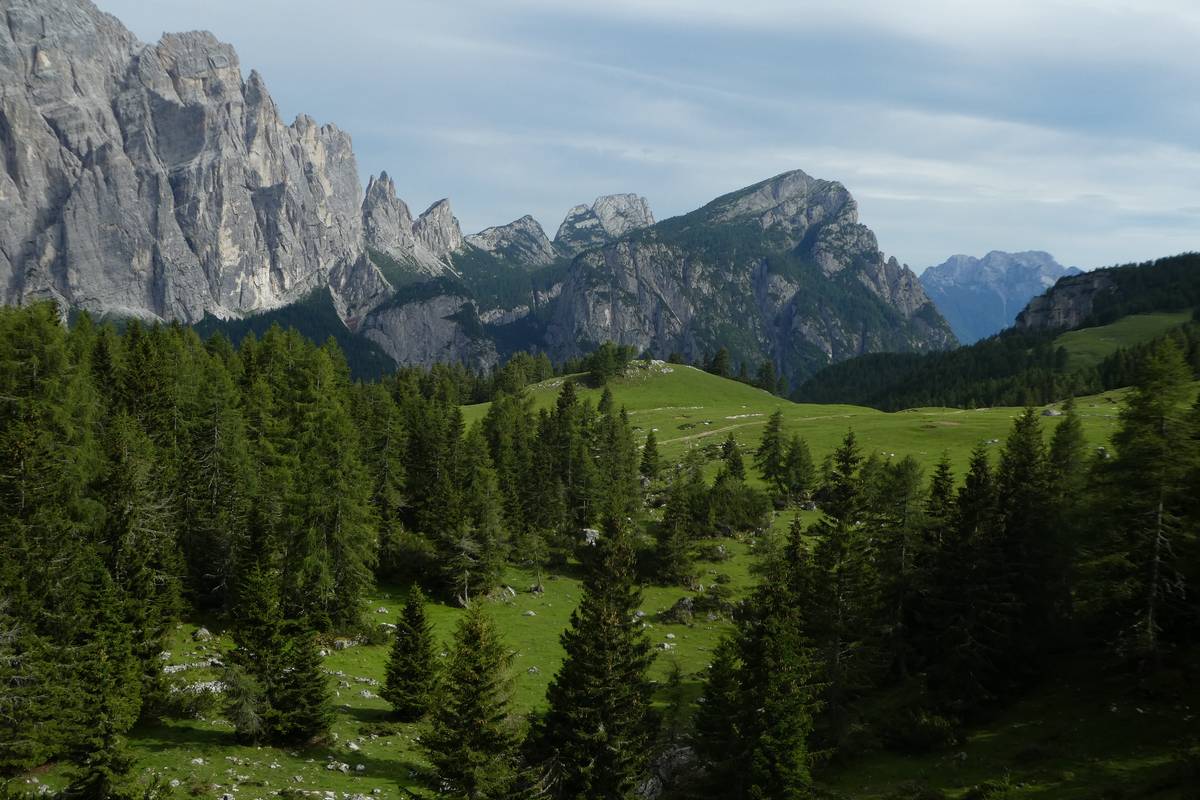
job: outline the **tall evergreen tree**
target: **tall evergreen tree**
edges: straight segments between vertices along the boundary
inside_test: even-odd
[[[642,450],[642,454],[639,469],[641,475],[648,479],[653,480],[657,479],[660,468],[660,463],[655,432],[652,429],[648,434]]]
[[[561,638],[566,655],[563,664],[547,691],[548,711],[539,734],[551,796],[573,800],[622,800],[632,797],[645,771],[652,734],[650,715],[651,686],[646,674],[653,657],[648,640],[634,614],[640,604],[641,596],[633,581],[633,556],[629,533],[614,522],[607,523],[584,584],[584,594]]]
[[[1148,353],[1140,368],[1137,381],[1121,412],[1119,429],[1112,439],[1117,454],[1102,472],[1103,497],[1111,506],[1111,521],[1104,544],[1091,563],[1093,604],[1103,608],[1122,651],[1155,666],[1174,636],[1179,633],[1185,601],[1187,569],[1182,559],[1197,535],[1185,522],[1189,499],[1195,497],[1195,485],[1188,482],[1195,474],[1198,457],[1188,405],[1195,393],[1190,384],[1191,373],[1179,347],[1167,339]]]
[[[511,689],[510,665],[511,655],[479,602],[470,605],[455,631],[453,648],[445,667],[432,718],[431,730],[422,739],[422,745],[437,775],[433,788],[443,795],[466,800],[497,800],[508,797],[513,783],[516,741],[510,717]]]
[[[289,567],[283,600],[291,618],[309,618],[320,628],[353,626],[360,621],[363,594],[372,584],[372,571],[377,548],[370,482],[358,454],[356,433],[342,397],[334,388],[338,385],[332,361],[324,351],[314,353],[310,379],[303,401],[304,413],[296,444],[301,457],[296,480],[293,531],[284,556]]]
[[[768,483],[776,494],[783,494],[786,489],[785,483],[786,453],[782,427],[782,411],[777,409],[770,417],[763,431],[759,446],[755,452],[754,463],[764,481]]]
[[[422,718],[430,711],[437,682],[433,629],[425,614],[425,598],[418,586],[411,589],[397,626],[386,669],[385,684],[379,695],[391,704],[395,715],[402,720],[411,721]]]

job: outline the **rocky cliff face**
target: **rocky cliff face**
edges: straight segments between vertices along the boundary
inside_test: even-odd
[[[498,362],[497,350],[493,342],[483,335],[482,328],[474,302],[467,292],[445,287],[438,291],[425,292],[402,301],[387,302],[377,307],[364,321],[358,332],[376,343],[399,364],[431,365],[437,363],[462,363],[476,370],[486,371]]]
[[[1052,286],[1062,277],[1079,274],[1079,269],[1058,264],[1050,254],[1038,251],[1011,253],[992,251],[982,258],[956,254],[940,265],[926,269],[920,279],[924,289],[951,325],[961,342],[970,343],[994,334],[1013,324],[1019,311],[1033,298]]]
[[[514,262],[527,268],[537,268],[551,264],[559,257],[557,252],[538,222],[532,216],[526,215],[508,225],[488,228],[481,232],[465,237],[466,243],[492,255]]]
[[[429,276],[441,275],[449,269],[447,263],[432,252],[415,236],[413,219],[406,203],[398,198],[394,183],[385,170],[378,177],[372,176],[369,180],[362,206],[363,233],[365,246],[386,255],[402,265]]]
[[[870,351],[935,349],[952,345],[955,338],[910,271],[880,253],[873,233],[858,222],[856,203],[843,186],[794,171],[718,199],[698,211],[656,225],[601,248],[582,252],[571,265],[546,333],[547,346],[558,357],[574,355],[597,343],[611,339],[663,356],[676,351],[695,360],[723,345],[752,369],[769,358],[787,379],[798,380],[826,363]]]
[[[360,188],[349,137],[333,126],[321,126],[305,115],[285,126],[258,73],[243,80],[235,51],[206,33],[169,34],[153,46],[140,43],[116,20],[84,0],[9,0],[5,5],[7,25],[0,29],[0,80],[5,88],[0,103],[0,193],[6,210],[0,222],[0,279],[6,303],[47,296],[67,305],[123,315],[194,321],[206,314],[231,316],[285,305],[327,282],[331,270],[352,268],[361,248]]]
[[[453,214],[448,199],[443,199],[434,203],[420,215],[413,225],[413,232],[418,242],[429,252],[439,259],[445,261],[455,252],[462,248],[464,240],[458,220]]]
[[[577,254],[583,250],[607,244],[633,231],[653,225],[655,221],[647,200],[637,194],[618,194],[599,197],[591,206],[579,205],[571,209],[557,231],[554,242],[559,251],[568,256]]]
[[[1118,284],[1107,271],[1096,271],[1063,278],[1045,293],[1031,299],[1026,307],[1016,318],[1016,327],[1028,329],[1068,329],[1078,327],[1092,314],[1095,302],[1098,297],[1118,290]]]

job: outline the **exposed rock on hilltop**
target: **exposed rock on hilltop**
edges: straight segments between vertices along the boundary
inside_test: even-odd
[[[508,225],[488,228],[479,233],[464,237],[467,243],[486,252],[518,263],[526,267],[542,267],[554,262],[558,254],[539,223],[532,216],[526,215]]]
[[[1017,316],[1016,323],[1018,327],[1034,329],[1071,329],[1079,326],[1092,315],[1097,296],[1115,291],[1118,287],[1109,272],[1103,270],[1076,275],[1061,280],[1045,293],[1031,299],[1025,309]]]
[[[617,194],[599,197],[592,206],[578,205],[571,209],[557,231],[554,242],[565,255],[573,255],[583,250],[609,243],[633,231],[653,225],[655,221],[647,200],[637,194]]]
[[[1038,251],[1011,253],[993,250],[981,259],[958,254],[937,266],[928,268],[921,276],[921,282],[929,296],[951,325],[961,342],[970,343],[994,334],[1013,324],[1019,311],[1033,298],[1055,284],[1061,277],[1079,274],[1078,268],[1061,266],[1049,253]]]
[[[0,194],[6,202],[0,223],[0,281],[6,303],[47,296],[76,307],[136,316],[197,320],[206,313],[228,316],[285,305],[326,282],[331,269],[355,264],[361,247],[360,188],[349,137],[333,126],[321,126],[305,115],[285,126],[258,73],[243,81],[234,49],[206,33],[167,34],[155,45],[140,44],[116,19],[79,0],[11,0],[4,5],[8,24],[0,30],[0,142],[6,155],[0,169]]]

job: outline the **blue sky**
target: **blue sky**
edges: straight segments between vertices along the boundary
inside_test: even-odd
[[[1075,0],[800,2],[769,0],[610,0],[588,3],[541,0],[325,0],[96,0],[147,42],[167,31],[206,29],[236,46],[244,72],[258,68],[287,119],[301,112],[338,125],[353,136],[361,178],[385,168],[415,212],[446,195],[467,232],[532,213],[552,235],[569,207],[607,193],[631,191],[646,195],[659,219],[686,212],[720,194],[792,168],[844,183],[859,201],[861,220],[877,232],[883,250],[918,270],[954,254],[1043,248],[1065,263],[1090,268],[1200,248],[1200,4],[1183,0]]]

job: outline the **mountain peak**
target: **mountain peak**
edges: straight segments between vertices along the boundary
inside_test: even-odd
[[[1061,266],[1048,252],[1037,250],[1014,252],[992,250],[981,258],[960,254],[951,257],[941,264],[924,270],[920,279],[927,292],[950,323],[961,342],[967,344],[989,336],[1013,324],[1018,313],[1034,297],[1040,294],[1062,277],[1079,273],[1078,268]]]
[[[570,256],[581,251],[606,244],[631,232],[654,224],[655,220],[646,198],[632,193],[599,196],[591,206],[577,205],[570,210],[558,229],[553,243]]]
[[[443,198],[430,205],[413,224],[414,235],[428,250],[440,259],[444,259],[452,253],[461,248],[464,240],[459,222],[452,212],[449,199]]]
[[[531,267],[543,266],[552,263],[557,256],[555,249],[538,222],[531,215],[526,215],[506,225],[490,227],[478,233],[465,237],[466,243],[492,254],[517,262],[524,266]]]

